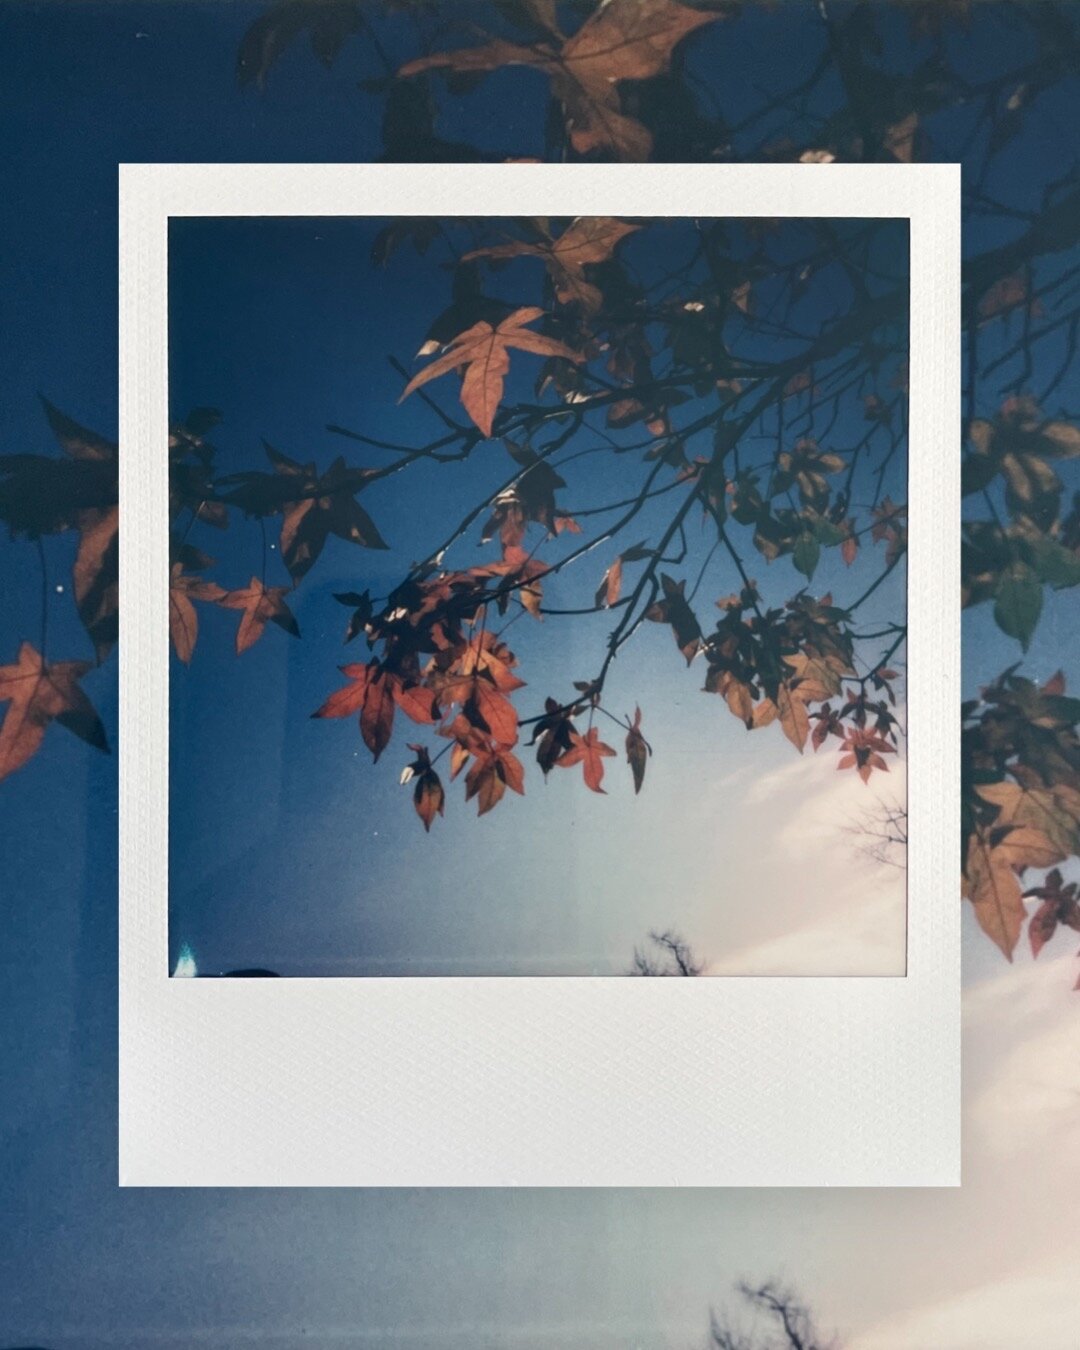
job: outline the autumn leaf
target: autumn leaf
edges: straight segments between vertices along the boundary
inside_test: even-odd
[[[402,771],[401,780],[402,785],[414,782],[413,798],[414,808],[424,825],[425,831],[429,833],[431,824],[436,814],[444,815],[445,792],[439,777],[432,767],[428,752],[424,746],[410,744],[408,748],[416,755],[415,760]]]
[[[975,916],[981,928],[1011,962],[1026,914],[1021,897],[1021,887],[1015,872],[1004,858],[994,853],[986,837],[974,834],[968,841],[962,891],[972,904]]]
[[[24,641],[20,647],[16,664],[0,666],[0,702],[9,702],[0,730],[0,780],[22,767],[39,748],[49,724],[54,720],[97,749],[108,752],[108,744],[101,720],[78,682],[91,668],[91,663],[78,661],[48,663],[30,643]]]
[[[72,572],[72,580],[76,610],[93,644],[99,664],[116,643],[118,634],[119,582],[118,568],[119,554],[118,530],[119,506],[112,506],[102,509],[81,511],[75,518],[80,537]]]
[[[1080,850],[1080,791],[1065,783],[1049,788],[1026,788],[1017,783],[1003,782],[975,786],[978,797],[999,808],[994,825],[1029,825],[1040,831],[1058,851],[1060,859]]]
[[[685,597],[685,580],[676,581],[666,574],[660,574],[663,598],[652,603],[645,612],[645,618],[654,622],[669,623],[672,628],[676,643],[689,665],[700,648],[702,635],[700,626]]]
[[[227,593],[221,586],[197,575],[185,572],[183,563],[176,562],[172,565],[170,579],[170,612],[169,619],[170,635],[177,657],[185,664],[189,664],[196,644],[198,632],[198,618],[192,600],[214,603],[222,602]]]
[[[407,63],[398,73],[405,78],[439,67],[462,73],[483,73],[509,65],[527,65],[549,76],[553,95],[561,102],[573,150],[582,155],[601,149],[629,162],[649,159],[653,137],[641,123],[623,114],[617,86],[620,80],[645,80],[667,71],[675,46],[693,30],[722,16],[688,8],[672,0],[610,0],[598,8],[574,35],[560,45],[543,41],[528,46],[501,39],[476,47],[435,54]]]
[[[478,799],[478,815],[487,814],[502,798],[507,787],[520,795],[524,795],[524,775],[522,765],[507,746],[496,744],[474,749],[472,764],[466,776],[466,800]]]
[[[605,573],[600,586],[595,594],[595,602],[598,606],[611,607],[617,603],[621,593],[623,560],[621,555],[616,557]]]
[[[571,711],[559,704],[557,700],[550,697],[545,699],[545,713],[535,724],[532,742],[537,747],[536,760],[545,776],[572,747],[575,730]]]
[[[518,717],[512,703],[496,687],[494,683],[482,678],[478,678],[473,682],[472,691],[464,706],[465,715],[472,724],[488,731],[497,743],[504,746],[513,746],[518,740]]]
[[[321,553],[328,537],[332,535],[367,548],[383,549],[387,546],[371,518],[355,499],[355,494],[369,475],[369,470],[348,468],[343,458],[338,457],[324,475],[317,475],[313,462],[303,466],[264,441],[266,452],[278,474],[296,482],[296,499],[285,498],[282,503],[283,518],[280,539],[282,559],[293,580],[299,580],[309,571]]]
[[[799,695],[797,687],[787,680],[780,682],[774,700],[783,732],[801,754],[803,750],[810,731],[809,714],[804,700]]]
[[[648,758],[652,753],[651,748],[641,732],[641,709],[637,707],[626,738],[626,752],[628,762],[631,768],[635,790],[635,795],[639,793],[643,784]]]
[[[119,509],[117,504],[110,502],[74,510],[72,521],[81,536],[71,574],[77,612],[101,662],[118,639],[118,533]],[[71,459],[100,465],[114,473],[118,455],[117,444],[81,425],[42,398],[46,418],[62,450]]]
[[[502,396],[505,377],[509,370],[509,350],[513,348],[534,354],[581,362],[585,357],[556,339],[530,331],[526,326],[542,316],[545,311],[536,307],[523,307],[514,311],[494,327],[489,322],[481,321],[454,337],[445,351],[410,380],[398,401],[402,401],[415,390],[430,380],[464,366],[460,400],[472,420],[485,436],[490,436],[495,415]]]
[[[377,662],[366,664],[354,663],[339,667],[352,683],[332,694],[312,716],[316,718],[337,718],[359,713],[359,724],[362,736],[376,762],[390,740],[394,717],[393,679],[387,676]]]
[[[1080,888],[1076,882],[1065,885],[1060,869],[1054,868],[1047,875],[1042,885],[1024,892],[1024,898],[1036,898],[1042,902],[1031,918],[1029,924],[1029,938],[1033,957],[1037,958],[1042,948],[1053,936],[1059,924],[1080,932],[1080,901],[1077,896]]]
[[[41,401],[50,427],[64,453],[73,459],[106,462],[118,460],[118,447],[116,443],[86,428],[63,413],[42,396]]]
[[[273,622],[290,634],[298,637],[300,633],[295,619],[284,598],[289,593],[285,587],[268,587],[258,578],[253,575],[247,587],[226,592],[218,601],[222,607],[241,611],[241,618],[236,637],[236,653],[241,654],[249,649],[262,635],[268,622]]]
[[[841,756],[836,767],[840,770],[855,768],[863,783],[868,782],[874,769],[888,773],[888,765],[883,756],[896,753],[896,748],[876,731],[857,726],[846,729],[840,750]]]
[[[589,728],[583,736],[575,730],[571,735],[571,748],[557,762],[560,767],[568,768],[582,763],[585,784],[595,793],[605,794],[601,784],[604,775],[603,758],[615,756],[616,752],[613,748],[600,741],[598,731],[594,728]]]
[[[1026,913],[1017,872],[1027,867],[1047,867],[1062,855],[1042,831],[1029,825],[1006,825],[973,834],[968,840],[963,891],[972,904],[980,926],[1011,961]]]
[[[557,300],[564,305],[576,304],[587,314],[595,314],[603,304],[602,290],[586,278],[585,266],[609,260],[619,240],[641,227],[612,217],[582,217],[575,220],[558,238],[553,238],[539,221],[534,223],[542,237],[539,242],[518,241],[475,250],[462,256],[463,262],[482,257],[494,260],[503,260],[521,256],[533,256],[542,259],[553,281]]]

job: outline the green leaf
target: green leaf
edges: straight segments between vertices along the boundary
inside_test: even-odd
[[[844,530],[824,517],[818,515],[808,519],[815,539],[824,547],[834,547],[842,543],[848,537]]]
[[[1041,534],[1027,540],[1031,551],[1033,565],[1040,581],[1055,588],[1066,588],[1080,584],[1080,558],[1056,540]]]
[[[1039,619],[1043,600],[1042,587],[1034,571],[1024,563],[1015,563],[1003,575],[997,587],[994,608],[994,618],[999,628],[1009,636],[1017,639],[1026,652]]]
[[[793,551],[793,562],[796,569],[810,580],[817,566],[820,555],[820,544],[813,534],[804,533],[797,539]]]

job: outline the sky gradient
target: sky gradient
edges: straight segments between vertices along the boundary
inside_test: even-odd
[[[801,765],[777,726],[749,735],[718,698],[702,695],[703,663],[686,670],[666,624],[645,624],[612,667],[604,704],[620,714],[641,706],[653,753],[642,795],[634,797],[625,763],[609,761],[603,798],[585,790],[576,773],[526,771],[526,792],[482,819],[450,783],[445,817],[424,837],[398,778],[409,739],[440,743],[408,723],[374,766],[354,724],[309,719],[338,679],[337,665],[366,658],[363,638],[341,647],[346,612],[332,600],[335,591],[387,592],[475,502],[491,495],[514,467],[498,440],[479,445],[465,465],[414,465],[362,494],[389,548],[383,553],[333,539],[289,600],[304,635],[298,642],[274,627],[241,658],[231,649],[236,613],[200,605],[200,639],[190,669],[171,661],[170,950],[173,965],[186,943],[203,973],[254,966],[303,975],[624,974],[649,930],[677,929],[714,974],[903,974],[905,877],[898,866],[873,866],[861,852],[855,826],[880,803],[904,801],[903,764],[867,784],[836,772],[835,742]],[[423,259],[405,244],[384,269],[369,260],[384,218],[350,220],[175,219],[170,228],[170,407],[175,421],[196,405],[221,408],[225,419],[211,434],[223,471],[261,466],[263,438],[295,459],[377,466],[393,457],[327,432],[330,423],[401,444],[423,444],[444,429],[417,397],[397,406],[402,382],[388,358],[409,364],[450,291],[436,245]],[[517,622],[507,635],[528,685],[515,699],[524,717],[596,670],[612,618],[602,615]],[[559,506],[584,508],[632,494],[642,474],[637,455],[573,458],[597,439],[584,430],[568,446]],[[617,549],[660,533],[672,508],[661,498],[622,534],[545,584],[546,605],[587,606]],[[263,567],[262,527],[234,512],[228,532],[197,524],[184,536],[218,560],[210,575],[236,586]],[[657,225],[622,242],[618,255],[642,282],[675,269],[697,242],[689,221]],[[807,590],[853,601],[881,573],[883,549],[867,542],[850,569],[828,550]],[[905,283],[906,222],[879,223],[870,288]],[[537,264],[524,259],[484,278],[485,292],[515,302],[542,302]],[[861,632],[904,617],[904,567],[898,568],[857,616]],[[769,565],[751,549],[746,563],[771,605],[806,586],[787,558]],[[721,550],[707,566],[696,607],[707,627],[713,599],[738,589],[738,574]],[[811,333],[844,298],[824,276],[789,321]],[[696,516],[689,525],[689,559],[673,573],[694,582],[716,533]],[[843,451],[866,433],[860,399],[846,404],[825,446]],[[806,256],[819,247],[805,223],[790,221],[770,245],[779,256]],[[499,556],[474,527],[446,556],[449,568]],[[864,504],[889,441],[883,432],[856,474],[852,501]],[[529,397],[538,358],[514,357],[506,398]],[[266,520],[268,582],[289,582],[275,549],[281,518]],[[906,501],[905,446],[885,473],[884,495]],[[753,335],[735,350],[776,360],[788,347]],[[458,406],[452,375],[427,390],[452,415]],[[800,934],[829,916],[835,943],[807,944]],[[711,404],[694,400],[672,413],[675,427],[689,423]],[[773,452],[749,436],[743,462],[755,463]],[[621,752],[623,733],[601,718],[601,735]],[[837,236],[856,238],[865,222],[834,221]],[[565,535],[541,555],[558,557],[580,541]],[[888,648],[889,637],[859,649],[870,660]]]

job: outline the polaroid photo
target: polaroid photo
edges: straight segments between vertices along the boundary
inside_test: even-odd
[[[958,466],[947,452],[959,418],[960,172],[954,165],[121,165],[120,180],[122,599],[120,1022],[120,1173],[123,1186],[934,1186],[960,1183],[959,910],[954,900],[959,770]]]

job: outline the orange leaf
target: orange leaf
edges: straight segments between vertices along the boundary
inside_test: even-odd
[[[242,614],[236,637],[236,652],[241,654],[250,648],[262,635],[268,622],[272,621],[294,636],[299,636],[299,629],[295,619],[284,598],[289,592],[283,587],[268,587],[258,578],[252,576],[248,587],[228,592],[221,596],[219,602],[224,608],[240,610]]]
[[[69,662],[47,663],[29,642],[22,642],[15,665],[0,666],[0,702],[10,702],[0,729],[0,780],[25,764],[39,748],[49,724],[54,720],[97,749],[108,751],[104,728],[92,704],[79,686],[79,680],[91,667],[89,662]]]
[[[600,741],[598,731],[594,728],[589,728],[584,736],[574,730],[571,734],[571,748],[556,763],[562,767],[571,767],[579,763],[583,765],[583,774],[586,785],[593,791],[602,794],[606,791],[600,786],[604,775],[603,758],[615,756],[615,749]]]
[[[495,327],[487,321],[478,322],[453,338],[446,351],[413,377],[399,398],[399,402],[428,381],[459,367],[464,366],[461,401],[472,420],[485,436],[491,436],[493,423],[503,391],[505,377],[509,370],[509,349],[514,348],[535,354],[581,362],[586,358],[556,339],[530,331],[526,326],[542,316],[544,310],[534,307],[522,307],[510,314]]]

